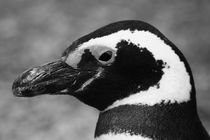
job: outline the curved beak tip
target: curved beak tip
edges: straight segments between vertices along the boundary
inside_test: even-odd
[[[58,61],[51,62],[44,65],[28,69],[17,77],[14,81],[12,87],[12,89],[14,96],[19,97],[31,97],[44,94],[49,94],[53,95],[60,94],[68,94],[69,92],[68,87],[71,87],[72,84],[76,78],[79,74],[79,71],[74,69],[69,66],[64,62],[61,60],[56,60]]]
[[[19,97],[31,97],[45,94],[56,95],[60,94],[61,95],[67,94],[71,95],[83,82],[88,80],[89,79],[94,75],[95,75],[96,71],[89,71],[85,70],[83,71],[76,69],[73,68],[61,60],[56,60],[58,61],[51,62],[44,65],[32,68],[24,72],[14,80],[12,87],[12,89],[14,96]],[[77,81],[76,83],[75,85],[75,81]]]

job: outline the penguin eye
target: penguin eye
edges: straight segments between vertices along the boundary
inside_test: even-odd
[[[99,58],[99,61],[105,62],[109,62],[107,61],[111,60],[112,56],[112,51],[107,51],[103,53],[99,56],[98,60]]]

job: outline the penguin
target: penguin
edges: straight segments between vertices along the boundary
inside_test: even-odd
[[[44,94],[57,95],[70,95],[75,97],[84,103],[99,110],[100,112],[95,131],[95,140],[210,140],[209,136],[198,116],[196,101],[196,92],[192,72],[186,59],[179,49],[157,29],[146,22],[134,20],[127,20],[125,21],[119,21],[105,26],[76,40],[67,48],[59,59],[43,65],[28,69],[17,77],[12,86],[13,94],[18,97],[31,97]]]

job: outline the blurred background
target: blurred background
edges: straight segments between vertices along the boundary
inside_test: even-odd
[[[199,114],[206,128],[210,132],[210,40],[210,0],[178,0],[174,1],[162,0],[120,0],[108,0],[104,1],[90,0],[0,0],[0,96],[0,140],[92,140],[94,135],[94,130],[98,115],[96,110],[81,103],[74,98],[69,96],[52,96],[46,95],[33,98],[17,98],[12,95],[11,87],[12,83],[16,76],[28,68],[34,66],[42,64],[60,57],[62,52],[76,39],[106,24],[120,20],[131,19],[142,20],[148,22],[156,27],[181,49],[190,63],[194,76],[197,90],[197,94]]]

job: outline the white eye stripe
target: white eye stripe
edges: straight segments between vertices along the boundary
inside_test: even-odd
[[[148,31],[140,31],[136,30],[134,31],[126,30],[122,30],[115,33],[105,36],[97,38],[92,39],[80,45],[81,46],[77,49],[84,49],[89,47],[90,46],[98,46],[103,45],[110,48],[116,51],[117,49],[116,47],[118,43],[122,41],[122,40],[126,40],[127,42],[131,42],[136,45],[140,47],[144,47],[148,49],[153,54],[156,59],[156,60],[161,59],[165,58],[164,57],[168,59],[168,58],[172,58],[174,57],[169,54],[166,53],[173,51],[169,46],[164,43],[164,41],[154,34]],[[159,48],[163,47],[162,48],[162,49]]]
[[[76,69],[77,68],[79,63],[81,60],[82,56],[84,52],[84,50],[75,50],[73,53],[69,54],[65,61],[67,64]]]
[[[116,51],[111,48],[106,46],[100,45],[93,45],[95,46],[91,46],[86,49],[90,49],[91,52],[95,57],[97,60],[104,52],[111,51],[114,55],[115,52]]]
[[[114,52],[116,51],[108,47],[101,45],[93,45],[95,46],[91,46],[81,49],[79,49],[79,48],[74,51],[73,52],[69,54],[65,61],[67,64],[74,68],[77,68],[80,61],[81,61],[82,57],[82,56],[87,48],[93,56],[99,61],[103,64],[103,63],[106,64],[105,62],[101,62],[99,59],[100,56],[104,53],[108,51],[112,52],[110,61],[106,62],[109,64],[112,62],[113,62],[114,59],[112,58],[114,57],[116,52]]]

